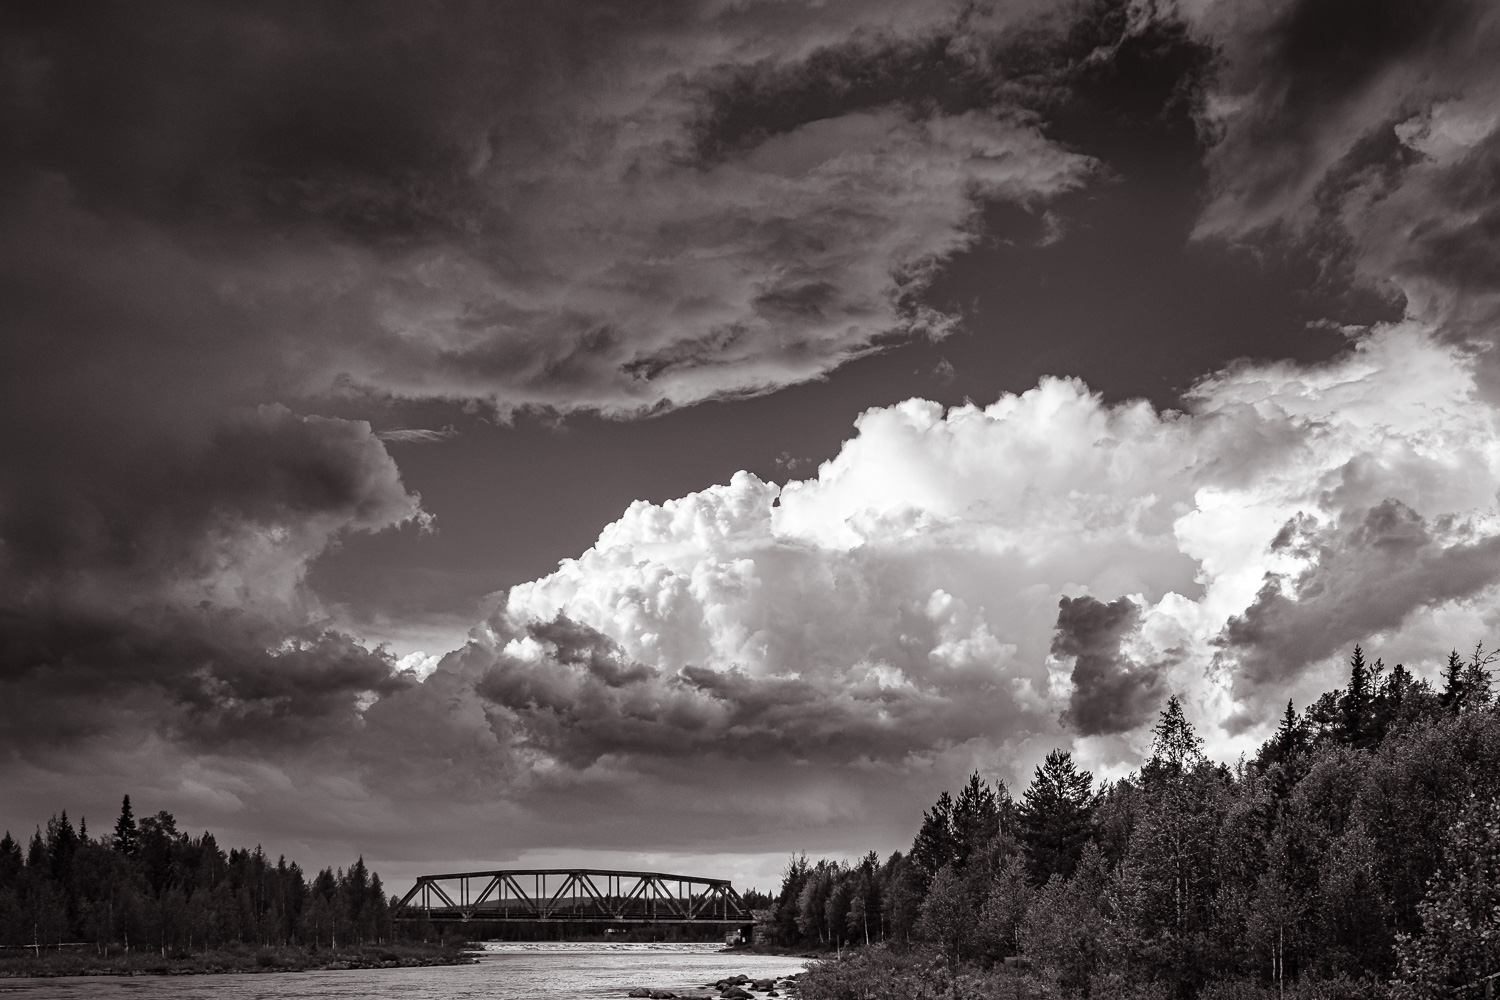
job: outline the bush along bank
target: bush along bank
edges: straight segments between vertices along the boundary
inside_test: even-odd
[[[956,797],[945,792],[926,814],[910,850],[881,861],[872,853],[855,865],[795,858],[789,865],[763,933],[778,945],[857,950],[814,965],[802,980],[803,1000],[877,1000],[884,997],[1125,997],[1221,1000],[1484,997],[1486,983],[1500,989],[1500,719],[1491,689],[1489,654],[1450,655],[1440,685],[1417,679],[1400,664],[1390,670],[1355,647],[1347,687],[1327,693],[1299,712],[1289,703],[1274,734],[1253,758],[1230,766],[1210,760],[1177,699],[1169,699],[1155,726],[1151,756],[1134,775],[1098,785],[1061,750],[1048,755],[1019,801],[975,774]]]

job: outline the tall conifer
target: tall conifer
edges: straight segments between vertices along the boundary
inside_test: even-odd
[[[115,850],[128,856],[135,854],[138,844],[138,830],[134,819],[129,795],[124,795],[122,805],[121,812],[114,829],[114,838],[113,842]]]
[[[1027,859],[1028,869],[1035,884],[1042,885],[1053,875],[1070,876],[1092,832],[1094,805],[1092,793],[1092,774],[1077,770],[1069,752],[1055,749],[1048,754],[1043,765],[1036,768],[1033,781],[1026,791],[1019,810],[1020,832]]]
[[[1366,664],[1361,646],[1356,644],[1350,660],[1350,679],[1348,688],[1340,701],[1339,740],[1351,746],[1360,747],[1367,745],[1372,697],[1369,669]]]

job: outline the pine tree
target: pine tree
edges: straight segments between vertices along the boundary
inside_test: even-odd
[[[125,794],[120,815],[115,826],[113,845],[116,851],[127,856],[135,855],[138,845],[139,837],[133,814],[129,796]]]
[[[53,878],[61,883],[67,883],[71,874],[73,861],[79,846],[79,839],[67,816],[66,810],[62,810],[59,816],[55,816],[49,820],[46,830],[46,843],[50,869]]]
[[[39,827],[34,830],[33,836],[29,841],[25,862],[27,870],[32,873],[40,873],[49,866],[46,847]]]
[[[0,842],[0,892],[12,886],[19,878],[24,866],[24,861],[19,844],[7,830]]]
[[[1412,674],[1399,662],[1376,688],[1374,707],[1375,740],[1380,741],[1395,727],[1401,722],[1408,694],[1413,684]]]
[[[924,887],[937,871],[954,860],[956,843],[953,827],[954,804],[950,794],[944,790],[931,810],[925,811],[922,825],[914,841],[910,854],[911,859],[922,878]]]
[[[1450,652],[1445,666],[1444,677],[1445,687],[1439,697],[1440,705],[1451,712],[1457,713],[1462,705],[1464,689],[1463,679],[1464,671],[1464,663],[1455,649]]]
[[[954,864],[961,870],[971,857],[982,852],[999,831],[1000,808],[998,795],[980,777],[976,770],[971,776],[965,787],[961,789],[951,817],[951,825],[954,841]]]
[[[805,854],[791,857],[783,874],[782,881],[773,910],[777,937],[783,945],[794,945],[799,941],[799,932],[797,925],[797,901],[810,873],[810,866]]]
[[[1296,712],[1293,702],[1289,699],[1278,729],[1262,748],[1256,759],[1260,769],[1273,775],[1272,784],[1273,793],[1278,800],[1284,800],[1305,773],[1309,764],[1308,758],[1309,742],[1306,723]]]
[[[1153,771],[1180,774],[1204,760],[1202,750],[1203,742],[1186,719],[1177,696],[1172,694],[1153,731],[1153,745],[1152,756],[1143,769],[1143,777]]]
[[[1094,805],[1091,773],[1077,771],[1070,753],[1055,748],[1048,755],[1043,765],[1036,768],[1033,781],[1026,791],[1019,810],[1020,834],[1033,883],[1041,886],[1053,875],[1070,876],[1092,832]]]
[[[1293,701],[1289,699],[1279,727],[1271,742],[1273,763],[1285,763],[1306,750],[1307,746],[1306,731],[1295,710]]]

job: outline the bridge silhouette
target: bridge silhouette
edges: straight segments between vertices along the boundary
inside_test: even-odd
[[[395,915],[398,920],[465,921],[473,920],[535,923],[644,925],[655,924],[745,926],[755,919],[729,880],[653,872],[594,869],[506,869],[419,876],[411,890],[401,899]]]

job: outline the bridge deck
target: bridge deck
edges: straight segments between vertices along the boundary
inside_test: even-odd
[[[729,880],[663,873],[600,869],[552,869],[510,869],[422,875],[400,902],[396,916],[403,920],[478,920],[510,922],[745,925],[754,919]]]

